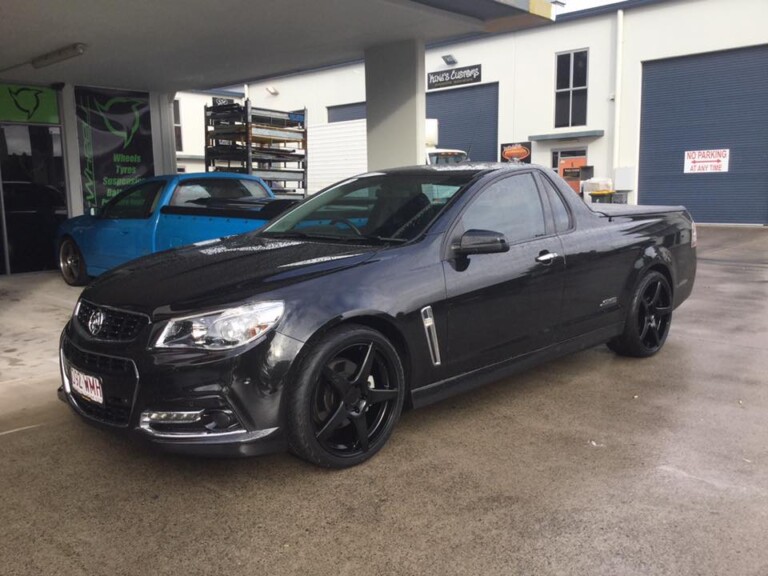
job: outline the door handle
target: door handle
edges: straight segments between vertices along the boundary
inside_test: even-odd
[[[547,265],[549,265],[558,257],[558,253],[552,253],[547,251],[543,251],[535,260],[540,263]]]

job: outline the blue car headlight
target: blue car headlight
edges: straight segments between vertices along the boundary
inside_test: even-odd
[[[253,341],[272,329],[282,317],[284,310],[284,303],[280,301],[268,301],[236,307],[202,315],[169,320],[154,344],[155,348],[188,348],[212,350],[224,350],[238,347]]]

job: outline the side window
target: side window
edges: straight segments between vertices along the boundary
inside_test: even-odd
[[[240,182],[249,192],[251,197],[261,198],[265,198],[269,197],[269,193],[267,191],[259,182],[250,180],[241,180]]]
[[[555,228],[558,233],[566,231],[571,228],[571,220],[569,212],[562,197],[549,180],[545,177],[540,178],[546,190],[552,209],[555,222]]]
[[[494,183],[483,191],[475,198],[462,217],[464,230],[477,229],[489,230],[503,233],[511,244],[545,235],[546,231],[543,208],[533,174],[523,174],[509,177]]]
[[[139,184],[121,193],[105,205],[102,213],[105,218],[123,218],[138,219],[150,217],[157,196],[165,183],[161,180]]]
[[[244,181],[236,179],[224,179],[207,178],[194,180],[184,180],[180,182],[173,194],[169,206],[204,207],[229,200],[254,197],[266,197],[266,192],[260,187],[252,192],[250,188],[246,187]]]

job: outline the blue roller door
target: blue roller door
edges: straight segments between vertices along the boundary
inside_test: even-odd
[[[466,150],[471,160],[496,162],[498,158],[498,83],[491,83],[476,86],[428,93],[426,100],[427,118],[437,118],[439,122],[439,147]]]
[[[640,204],[685,205],[698,222],[768,224],[768,45],[643,63],[641,137],[638,193]],[[727,173],[684,174],[684,151],[730,149],[729,169]]]
[[[470,159],[478,161],[497,161],[498,145],[498,83],[491,83],[471,87],[431,92],[426,95],[426,117],[439,119],[439,147],[464,150],[469,152]],[[365,102],[328,107],[328,121],[333,122],[362,119],[366,117]]]

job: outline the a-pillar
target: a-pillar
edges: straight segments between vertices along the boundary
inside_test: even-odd
[[[366,104],[367,110],[367,147],[368,169],[375,170],[408,165],[423,164],[425,156],[425,71],[423,42],[414,39],[368,48],[365,53]]]

